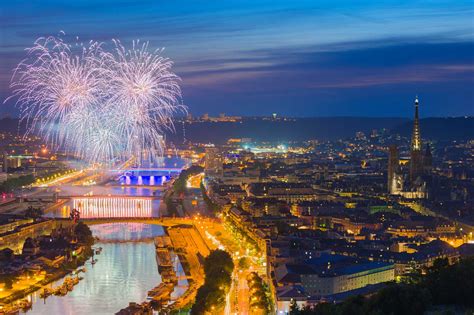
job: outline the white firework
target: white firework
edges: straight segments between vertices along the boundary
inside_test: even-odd
[[[21,112],[21,119],[26,120],[29,126],[28,132],[39,131],[46,140],[54,145],[63,144],[71,130],[64,125],[67,121],[67,117],[77,111],[81,111],[85,108],[94,105],[100,98],[104,82],[102,77],[99,73],[101,68],[97,66],[97,59],[100,49],[100,44],[92,43],[87,47],[72,47],[56,37],[38,38],[32,48],[27,49],[27,57],[18,66],[15,70],[11,86],[14,91],[13,96],[18,96],[17,103]],[[79,51],[74,53],[73,48]]]
[[[125,147],[127,151],[137,156],[145,151],[153,156],[161,155],[163,142],[163,132],[173,127],[171,117],[178,111],[184,109],[179,103],[181,96],[181,91],[178,83],[180,79],[170,70],[173,64],[171,60],[161,56],[162,50],[149,51],[147,43],[133,42],[132,48],[128,50],[118,41],[114,41],[115,49],[113,53],[104,53],[106,63],[110,68],[107,73],[111,96],[107,103],[107,111],[115,113],[115,125],[118,133],[128,140]],[[122,119],[123,115],[128,119]]]
[[[28,122],[28,133],[39,132],[47,142],[56,147],[61,147],[92,163],[112,164],[115,160],[135,157],[140,161],[144,154],[153,158],[160,157],[163,151],[165,130],[173,130],[172,117],[177,111],[185,111],[185,107],[181,104],[181,91],[179,85],[179,78],[170,70],[173,64],[171,60],[161,56],[162,50],[149,51],[148,43],[133,42],[132,47],[128,50],[118,41],[113,42],[114,50],[106,51],[101,43],[91,41],[86,45],[80,44],[68,45],[61,38],[53,37],[39,39],[27,51],[27,56],[15,69],[11,85],[13,92],[11,98],[15,98],[21,113],[21,119]]]

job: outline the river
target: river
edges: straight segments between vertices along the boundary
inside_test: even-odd
[[[132,301],[140,303],[146,299],[148,291],[159,284],[161,280],[157,267],[154,244],[151,239],[155,236],[161,235],[165,232],[161,226],[137,223],[109,223],[91,226],[92,233],[102,241],[96,243],[93,247],[102,247],[103,249],[100,255],[95,256],[98,260],[96,264],[86,263],[87,272],[80,275],[85,278],[75,286],[73,291],[62,297],[56,296],[50,296],[44,301],[39,298],[39,292],[32,295],[33,307],[27,314],[77,314],[113,314],[125,307]],[[182,288],[174,291],[175,296],[182,293]],[[61,280],[52,285],[56,286],[62,283]],[[179,265],[179,275],[182,271]]]

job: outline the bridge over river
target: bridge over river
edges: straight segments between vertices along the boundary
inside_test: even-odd
[[[141,223],[159,225],[169,227],[180,225],[193,225],[195,222],[195,220],[191,218],[171,217],[150,218],[138,217],[115,217],[111,218],[97,218],[81,219],[78,221],[91,225],[101,224],[108,223]],[[66,220],[65,218],[61,220]]]

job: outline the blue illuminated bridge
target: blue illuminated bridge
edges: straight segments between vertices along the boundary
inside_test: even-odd
[[[132,168],[123,170],[114,170],[118,173],[117,180],[121,185],[145,186],[159,186],[164,184],[172,178],[179,175],[183,168],[179,167],[171,167],[151,168],[142,167],[138,168]]]

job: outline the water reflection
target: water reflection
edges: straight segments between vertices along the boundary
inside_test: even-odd
[[[163,227],[158,225],[145,224],[139,223],[116,223],[114,224],[103,224],[96,226],[92,226],[93,230],[95,236],[99,238],[101,242],[119,241],[123,242],[130,241],[144,240],[148,240],[156,236],[163,234]]]
[[[139,240],[150,239],[155,236],[163,234],[163,227],[154,225],[134,223],[114,223],[91,226],[93,233],[105,242],[95,244],[103,248],[102,253],[96,257],[99,261],[94,265],[86,263],[87,272],[83,274],[84,278],[73,290],[63,297],[51,296],[44,302],[39,297],[38,293],[31,296],[34,302],[32,310],[27,314],[113,314],[127,306],[130,301],[141,302],[145,300],[148,291],[160,283],[161,278],[158,273],[153,242],[143,242]]]

